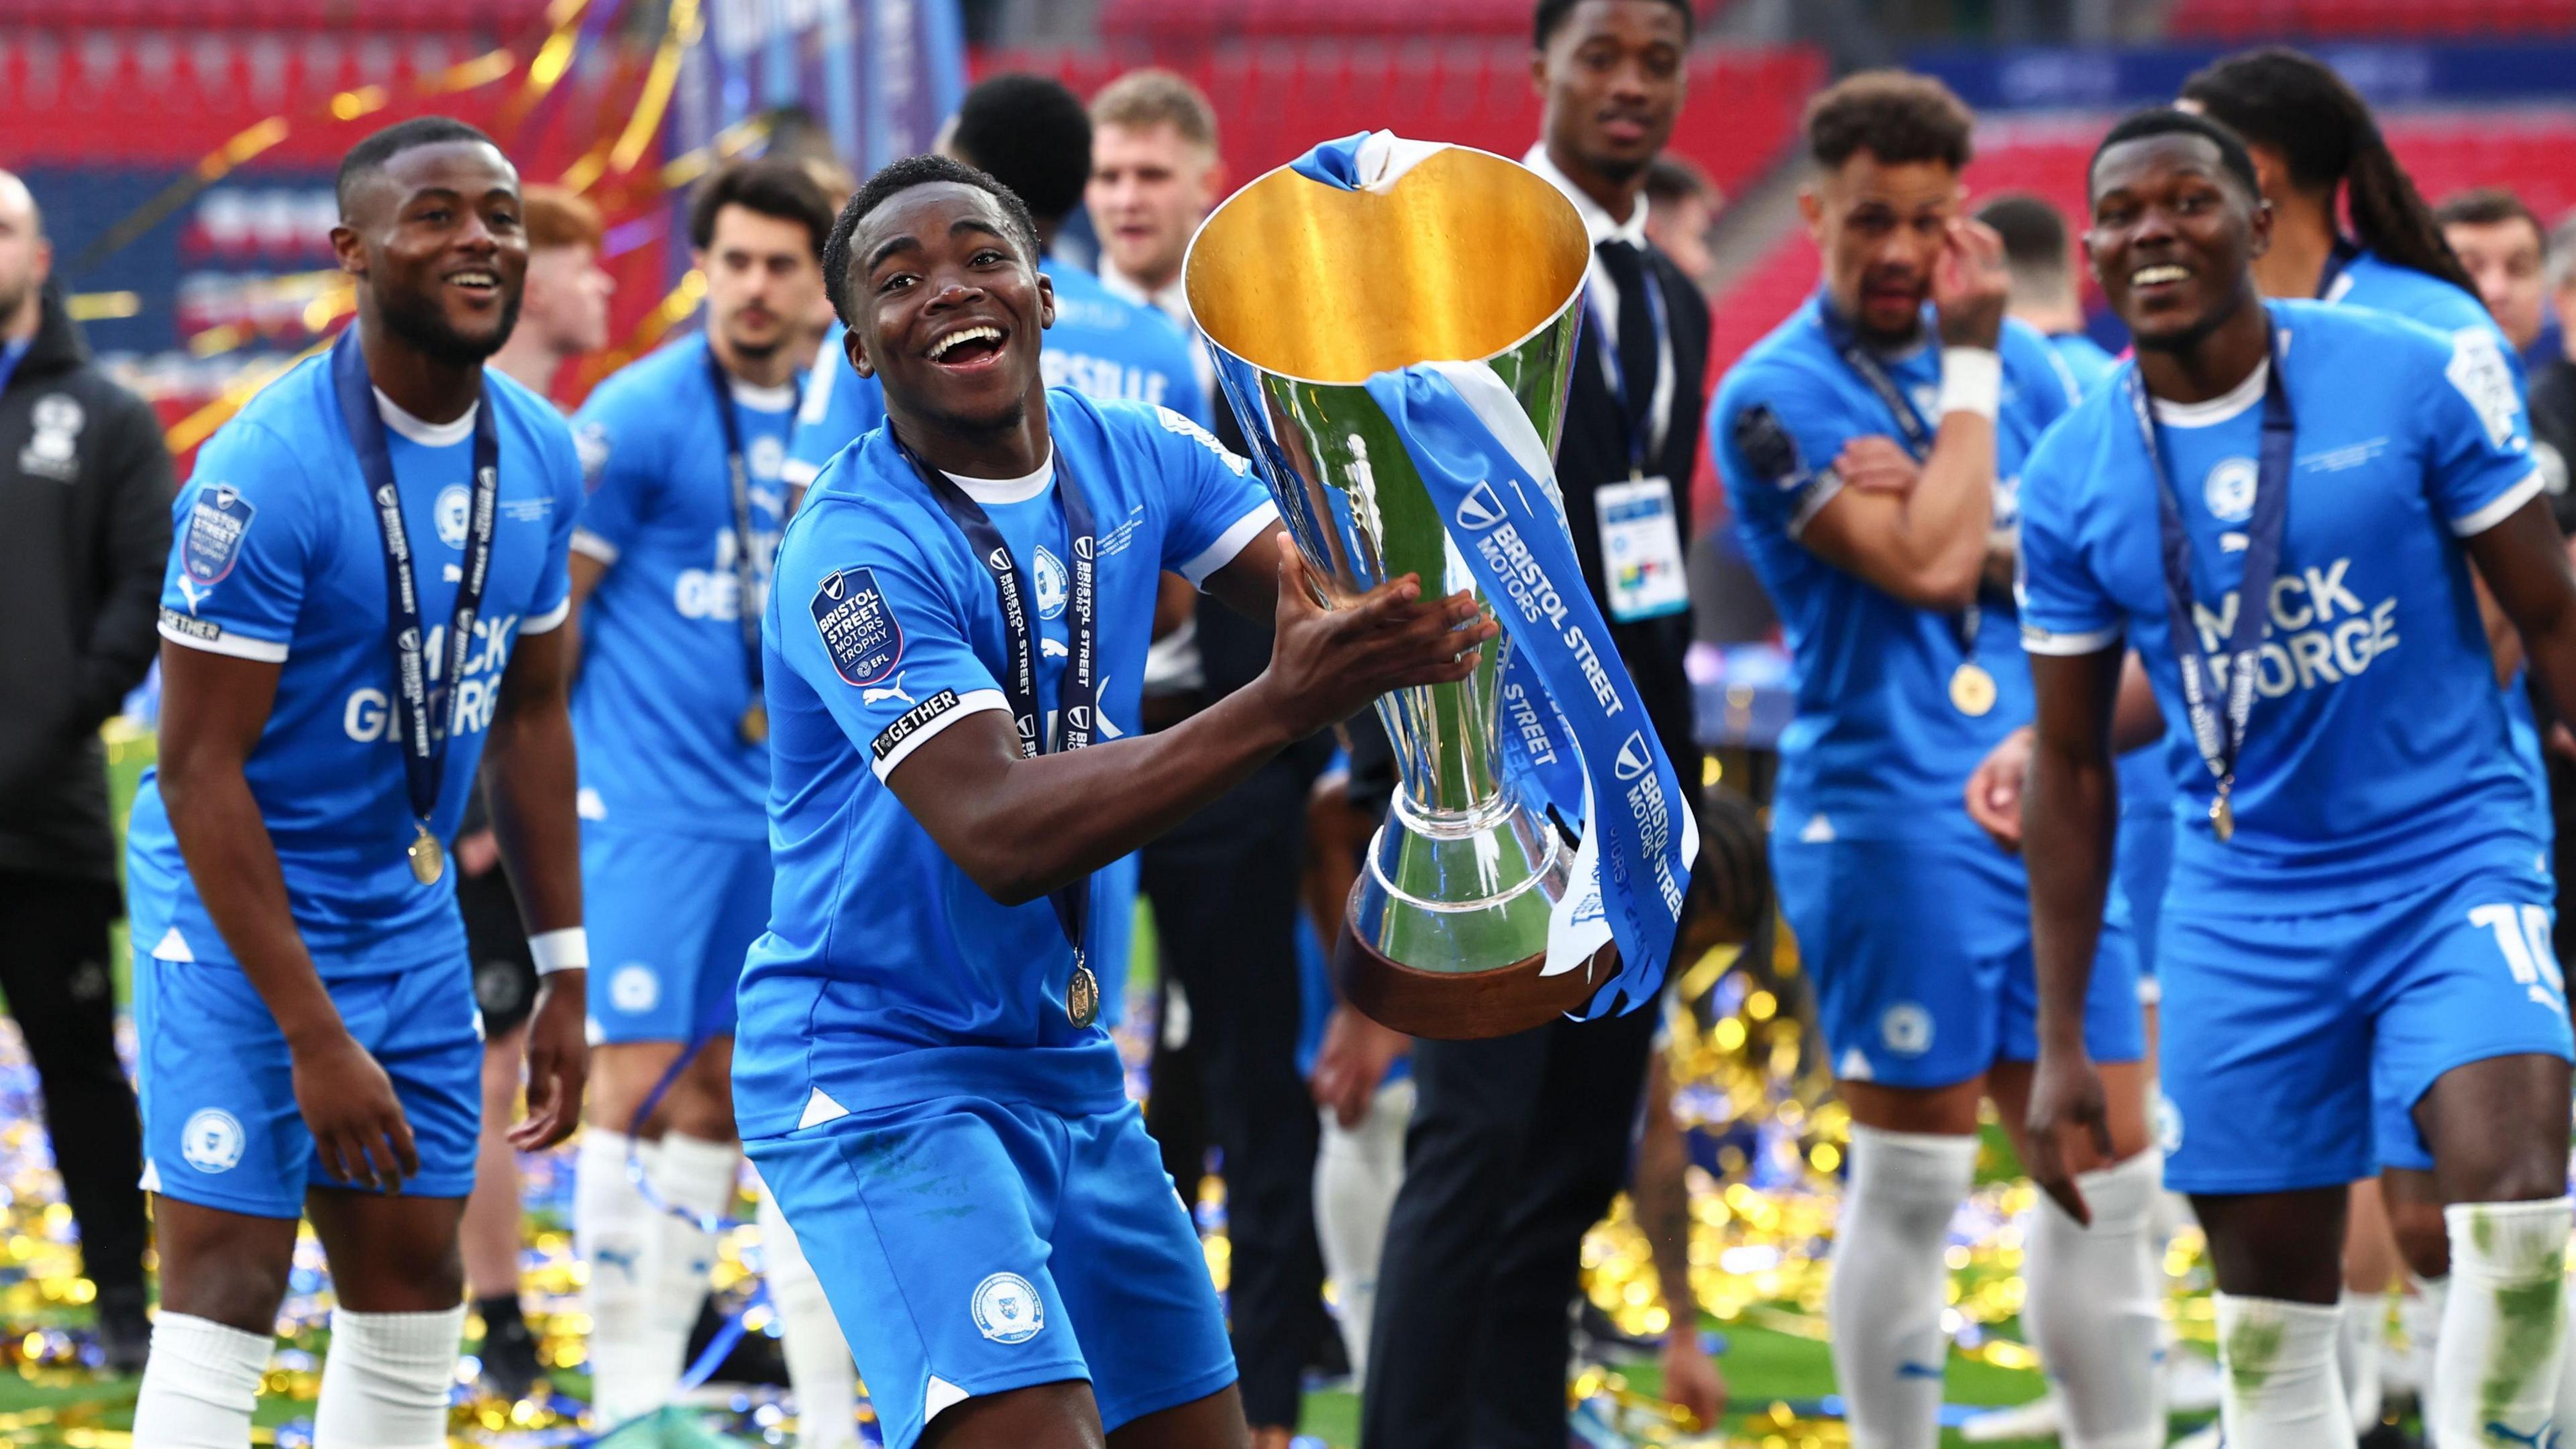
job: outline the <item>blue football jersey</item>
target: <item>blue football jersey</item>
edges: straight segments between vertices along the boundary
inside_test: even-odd
[[[1039,363],[1047,387],[1069,387],[1098,401],[1128,400],[1168,406],[1204,426],[1210,424],[1210,401],[1197,384],[1187,339],[1164,314],[1110,294],[1093,273],[1051,258],[1042,269],[1053,283],[1058,316],[1045,337]],[[792,486],[808,485],[835,453],[884,420],[881,387],[850,370],[844,350],[845,327],[836,322],[824,337],[812,383],[798,417],[785,476]]]
[[[265,388],[208,442],[174,504],[174,540],[161,598],[161,636],[178,645],[281,665],[274,703],[244,772],[278,856],[296,925],[319,970],[331,978],[449,958],[463,949],[451,871],[427,886],[414,879],[406,854],[416,832],[394,721],[399,707],[383,546],[365,480],[340,413],[328,356],[308,360]],[[455,684],[441,795],[429,827],[444,841],[458,831],[514,641],[561,626],[568,607],[567,547],[582,494],[578,459],[561,415],[544,400],[496,371],[486,373],[484,405],[495,409],[501,464],[490,572],[463,675]],[[472,419],[429,426],[378,397],[405,514],[433,678],[445,667],[445,637],[469,537]],[[129,874],[137,918],[172,922],[169,959],[203,958],[222,944],[191,883],[152,771],[145,773],[129,827]]]
[[[2118,363],[2108,352],[2082,332],[2048,335],[2046,341],[2075,398],[2087,397],[2105,385],[2117,371]]]
[[[2492,347],[2496,362],[2514,377],[2522,427],[2528,434],[2527,378],[2522,361],[2481,299],[2449,281],[2383,259],[2365,248],[2349,256],[2326,288],[2324,300],[2333,305],[2362,307],[2404,317],[2449,334],[2475,355]],[[2538,728],[2521,672],[2505,687],[2507,712],[2516,758],[2528,776],[2534,827],[2545,839],[2554,829]]]
[[[1811,300],[1730,368],[1713,401],[1708,423],[1744,549],[1778,609],[1793,661],[1795,715],[1782,736],[1777,815],[1786,830],[1812,838],[1982,838],[1960,804],[1966,779],[1988,751],[2033,714],[2031,689],[2009,600],[1982,597],[1974,658],[1996,681],[1997,701],[1982,717],[1965,714],[1950,701],[1950,679],[1964,658],[1955,616],[1918,609],[1808,551],[1798,539],[1806,523],[1842,486],[1831,466],[1849,441],[1867,434],[1904,441],[1899,422],[1827,339],[1820,297]],[[2005,384],[1997,437],[1996,525],[2014,526],[2024,457],[2043,431],[2074,403],[2070,381],[2041,335],[2017,322],[2007,322],[2001,342]],[[1939,348],[1928,344],[1882,364],[1930,426],[1938,426]]]
[[[763,627],[775,767],[768,811],[776,877],[770,930],[752,948],[742,984],[734,1071],[738,1112],[747,1138],[792,1130],[809,1117],[958,1093],[1051,1104],[1065,1110],[1113,1110],[1123,1099],[1119,1054],[1103,1029],[1071,1025],[1063,1001],[1073,955],[1049,901],[1002,907],[949,859],[884,781],[925,740],[979,710],[1005,710],[1006,637],[993,577],[881,429],[833,459],[788,527]],[[1243,459],[1226,452],[1199,425],[1165,407],[1095,402],[1063,388],[1047,393],[1054,456],[1038,476],[1008,482],[962,479],[1034,582],[1040,630],[1039,702],[1049,729],[1068,650],[1066,530],[1053,472],[1068,468],[1095,519],[1101,743],[1136,734],[1158,576],[1169,569],[1200,583],[1270,525],[1277,512]],[[1092,918],[1126,901],[1095,874]]]
[[[2024,637],[2033,652],[2084,654],[2127,640],[2145,659],[2167,726],[2165,759],[2182,795],[2173,887],[2241,908],[2340,910],[2481,868],[2530,870],[2537,850],[2526,781],[2515,758],[2460,539],[2495,524],[2541,490],[2513,380],[2494,351],[2367,309],[2284,301],[2269,304],[2297,431],[2286,526],[2234,796],[2235,839],[2220,845],[2205,819],[2215,783],[2190,734],[2167,617],[2154,478],[2123,383],[2087,401],[2045,440],[2027,469],[2022,540]],[[2220,671],[2243,566],[2241,533],[2258,481],[2261,400],[2266,367],[2229,397],[2191,406],[2158,405],[2161,441],[2191,544],[2198,645]]]
[[[739,540],[725,439],[703,334],[668,345],[602,382],[573,420],[590,488],[571,547],[608,567],[582,609],[580,670],[572,701],[586,818],[703,836],[761,839],[768,777],[767,750],[744,739],[739,723],[754,697],[736,567]],[[764,389],[733,381],[729,398],[746,460],[754,582],[764,587],[787,510],[781,467],[797,401],[794,387]]]

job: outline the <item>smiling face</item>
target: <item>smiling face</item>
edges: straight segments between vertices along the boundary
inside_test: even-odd
[[[506,342],[519,310],[528,262],[517,172],[495,146],[479,141],[445,141],[400,151],[358,184],[332,241],[343,271],[356,275],[387,330],[436,361],[457,366],[480,364]]]
[[[2269,246],[2271,210],[2226,169],[2218,144],[2205,136],[2176,132],[2139,137],[2111,147],[2097,158],[2091,176],[2091,224],[2084,237],[2088,257],[2106,298],[2143,350],[2180,350],[2202,338],[2257,297],[2250,263]]]
[[[1830,301],[1864,338],[1883,345],[1906,342],[1917,334],[1950,223],[1959,215],[1963,195],[1957,171],[1942,160],[1885,163],[1866,148],[1854,152],[1799,197],[1810,233],[1823,258]]]
[[[998,199],[977,186],[943,181],[916,186],[894,195],[863,218],[851,237],[848,294],[853,317],[846,344],[851,365],[862,375],[880,378],[889,411],[953,433],[986,434],[1017,425],[1041,394],[1040,335],[1054,320],[1053,292]]]
[[[1678,9],[1663,0],[1585,0],[1563,19],[1535,60],[1534,78],[1546,105],[1543,127],[1552,153],[1572,159],[1613,182],[1624,182],[1644,169],[1668,142],[1687,86],[1683,62],[1689,45],[1688,27]]]

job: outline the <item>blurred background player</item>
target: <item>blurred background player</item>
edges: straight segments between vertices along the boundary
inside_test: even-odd
[[[2433,213],[2443,238],[2474,285],[2475,292],[2527,370],[2546,359],[2538,350],[2553,323],[2546,306],[2547,232],[2540,220],[2509,188],[2483,186],[2447,198]]]
[[[544,1373],[521,1303],[522,1179],[508,1132],[517,1110],[525,1024],[536,997],[537,973],[518,924],[519,906],[501,862],[480,789],[471,794],[454,848],[457,899],[466,930],[484,1036],[483,1111],[474,1189],[468,1199],[460,1233],[469,1295],[483,1330],[477,1354],[482,1382],[498,1396],[514,1400],[528,1396]],[[522,222],[529,241],[529,260],[519,313],[509,339],[485,366],[505,373],[543,398],[566,363],[607,346],[612,281],[597,263],[603,228],[596,207],[563,188],[534,184],[523,189]]]
[[[1101,90],[1091,103],[1093,163],[1083,199],[1100,246],[1099,277],[1113,295],[1161,311],[1197,341],[1181,273],[1188,246],[1201,221],[1228,192],[1228,175],[1218,149],[1213,108],[1198,88],[1169,70],[1132,70]],[[1194,345],[1192,354],[1200,392],[1214,396],[1214,366]]]
[[[1843,80],[1810,103],[1806,140],[1817,174],[1800,201],[1827,278],[1816,297],[1728,373],[1710,414],[1740,531],[1783,616],[1797,667],[1799,720],[1785,737],[1771,848],[1783,911],[1814,974],[1837,1086],[1853,1111],[1852,1146],[1827,1303],[1836,1370],[1859,1449],[1929,1449],[1939,1432],[1948,1222],[1974,1180],[1980,1100],[1992,1097],[2008,1127],[2018,1121],[2037,1054],[2024,878],[2018,863],[1977,834],[1955,805],[1976,763],[2030,714],[2030,693],[2003,584],[2013,556],[2014,501],[2023,457],[2073,400],[2069,374],[2037,332],[2005,317],[2008,282],[2001,240],[1959,213],[1973,118],[1947,87],[1927,77],[1872,71]],[[2084,1030],[2113,1077],[2114,1124],[2085,1166],[2098,1211],[2090,1225],[2043,1207],[2030,1230],[2026,1322],[2065,1404],[2069,1442],[2141,1449],[2162,1439],[2154,1370],[2161,1293],[2145,1252],[2160,1160],[2146,1142],[2143,1049],[2130,946],[2110,931]]]
[[[19,177],[0,170],[0,506],[13,522],[0,539],[0,618],[9,621],[0,659],[0,831],[0,984],[38,1072],[48,1136],[81,1237],[81,1264],[97,1293],[100,1346],[110,1372],[139,1372],[149,1343],[142,1262],[147,1238],[136,1100],[118,1055],[110,926],[122,912],[101,728],[145,675],[155,648],[153,601],[169,554],[171,466],[151,409],[96,368],[50,277],[52,257],[39,208]]]
[[[1630,1126],[1637,1113],[1658,1013],[1641,1009],[1611,1020],[1559,1022],[1497,1040],[1415,1043],[1412,1056],[1417,1102],[1382,1263],[1361,1434],[1370,1449],[1560,1445],[1569,1352],[1568,1305],[1578,1296],[1582,1239],[1628,1181]],[[1682,661],[1689,635],[1680,543],[1692,535],[1688,490],[1700,453],[1699,409],[1709,343],[1708,311],[1693,281],[1648,242],[1648,170],[1669,141],[1686,97],[1695,14],[1678,0],[1547,0],[1534,8],[1529,73],[1541,99],[1540,134],[1522,161],[1569,199],[1592,241],[1581,330],[1554,461],[1577,557],[1661,742],[1687,781],[1698,758]],[[1372,719],[1360,724],[1382,762],[1385,744]]]
[[[581,654],[573,715],[582,746],[584,869],[600,956],[600,989],[592,1003],[594,1090],[581,1150],[574,1220],[587,1262],[597,1425],[604,1431],[663,1409],[676,1388],[715,1254],[716,1226],[736,1203],[740,1154],[730,1091],[735,982],[771,908],[769,848],[763,810],[771,774],[756,617],[788,506],[780,476],[804,365],[802,347],[833,207],[807,171],[791,161],[734,162],[702,182],[689,204],[693,258],[707,278],[707,327],[608,378],[574,418],[591,486],[573,543],[572,596]],[[788,1232],[764,1214],[764,1258],[784,1323],[805,1432],[824,1444],[855,1443],[846,1350]]]
[[[512,1140],[531,1150],[562,1140],[581,1108],[583,974],[572,731],[565,711],[568,540],[582,491],[578,463],[560,415],[485,363],[511,330],[526,263],[516,172],[482,132],[440,116],[380,130],[341,162],[335,250],[357,287],[358,321],[330,350],[270,386],[214,439],[181,505],[160,611],[165,706],[158,768],[138,794],[127,864],[134,894],[147,1185],[155,1194],[164,1291],[133,1427],[138,1444],[233,1449],[246,1442],[303,1216],[330,1254],[336,1298],[314,1433],[318,1444],[427,1445],[443,1441],[463,1309],[457,1229],[474,1171],[482,1067],[470,973],[444,850],[484,763],[497,835],[545,977],[529,1033],[529,1115]],[[386,748],[398,713],[418,750]]]
[[[559,374],[567,363],[607,347],[610,336],[609,306],[616,284],[600,264],[605,231],[600,213],[589,201],[563,188],[543,184],[525,187],[524,208],[530,260],[521,312],[509,339],[487,365],[502,371],[541,396],[552,397]]]
[[[2576,585],[2521,432],[2518,394],[2484,332],[2439,333],[2362,308],[2262,299],[2253,267],[2274,228],[2246,149],[2224,125],[2164,109],[2121,121],[2095,152],[2090,250],[2096,276],[2139,348],[2119,396],[2096,396],[2050,434],[2027,469],[2024,627],[2041,706],[2029,835],[2046,1053],[2030,1106],[2032,1176],[2071,1210],[2082,1203],[2059,1154],[2078,1133],[2102,1133],[2104,1096],[2074,1028],[2109,866],[2110,708],[2126,635],[2155,678],[2182,790],[2172,881],[2193,909],[2164,917],[2164,1087],[2183,1126],[2170,1175],[2194,1200],[2216,1267],[2226,1440],[2249,1449],[2340,1442],[2353,1431],[2336,1355],[2347,1184],[2388,1162],[2432,1162],[2453,1271],[2426,1424],[2445,1449],[2523,1442],[2546,1429],[2555,1396],[2569,1211],[2565,1182],[2569,1037],[2526,774],[2515,757],[2469,570],[2484,576],[2556,693],[2576,690]],[[2229,671],[2260,670],[2231,711],[2210,692],[2213,655]],[[2260,613],[2226,613],[2231,595],[2267,601]]]

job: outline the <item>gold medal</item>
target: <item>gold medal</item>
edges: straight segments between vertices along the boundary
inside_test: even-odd
[[[1993,676],[1981,666],[1973,662],[1963,662],[1954,671],[1949,682],[1949,697],[1955,708],[1969,717],[1982,717],[1991,711],[1997,700],[1997,687]]]
[[[1100,990],[1097,978],[1078,955],[1077,961],[1066,987],[1066,1009],[1069,1020],[1077,1029],[1092,1026],[1100,1008]]]
[[[769,736],[769,725],[764,702],[755,700],[748,705],[740,718],[738,726],[740,737],[745,744],[756,746],[764,744]]]
[[[423,822],[416,826],[416,836],[407,849],[410,867],[417,881],[423,885],[435,884],[442,876],[444,869],[444,850]]]
[[[2231,841],[2234,829],[2233,809],[2228,794],[2222,790],[2213,801],[2209,812],[2215,837],[2222,843]]]

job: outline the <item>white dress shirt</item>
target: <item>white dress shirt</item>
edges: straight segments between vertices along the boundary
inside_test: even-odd
[[[1596,247],[1605,240],[1625,241],[1643,253],[1649,248],[1645,229],[1649,203],[1641,192],[1625,222],[1613,220],[1602,206],[1554,166],[1542,141],[1525,154],[1522,164],[1553,185],[1572,202],[1585,224],[1588,240]],[[1669,327],[1659,339],[1656,385],[1648,404],[1649,455],[1660,454],[1669,429],[1675,373]],[[1587,304],[1601,324],[1605,349],[1615,354],[1622,319],[1617,287],[1595,253],[1587,261]],[[1646,266],[1646,285],[1660,288],[1661,280],[1650,260]],[[1605,372],[1615,376],[1615,360],[1605,361]]]

